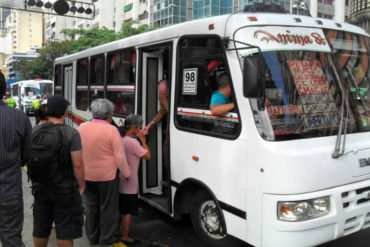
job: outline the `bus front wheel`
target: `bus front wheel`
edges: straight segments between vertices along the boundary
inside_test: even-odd
[[[193,227],[195,231],[199,238],[209,246],[226,246],[229,241],[229,238],[225,232],[222,222],[222,218],[220,210],[215,202],[204,190],[199,190],[194,196],[194,203],[191,212],[191,219]]]

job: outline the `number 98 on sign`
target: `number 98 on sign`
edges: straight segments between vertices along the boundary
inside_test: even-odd
[[[183,72],[183,87],[182,94],[185,95],[195,95],[197,94],[197,90],[198,72],[198,68],[190,68],[188,69],[184,69]]]

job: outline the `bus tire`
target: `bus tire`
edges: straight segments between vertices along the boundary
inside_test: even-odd
[[[229,237],[225,234],[225,230],[223,226],[221,218],[222,216],[220,211],[215,201],[211,198],[207,192],[203,190],[199,190],[194,196],[193,202],[193,206],[191,212],[191,219],[193,227],[196,233],[201,240],[209,246],[221,246],[225,247],[229,241]]]

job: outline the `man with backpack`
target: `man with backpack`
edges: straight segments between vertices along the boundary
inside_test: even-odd
[[[6,91],[6,82],[3,74],[0,71],[0,242],[0,246],[9,247],[24,247],[21,234],[23,226],[24,215],[23,208],[22,181],[22,172],[21,167],[26,163],[31,146],[31,124],[25,113],[19,110],[6,106],[2,99]]]
[[[83,222],[81,196],[85,190],[84,173],[84,168],[82,158],[82,149],[80,136],[77,130],[71,127],[64,125],[64,119],[68,111],[69,102],[61,95],[56,95],[48,98],[47,107],[48,122],[34,127],[32,131],[32,147],[28,164],[28,175],[32,182],[33,191],[35,199],[33,209],[33,236],[35,247],[46,247],[52,226],[53,222],[55,223],[56,236],[59,247],[68,247],[73,246],[73,240],[82,237],[82,228]]]

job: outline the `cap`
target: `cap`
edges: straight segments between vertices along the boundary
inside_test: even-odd
[[[70,106],[70,102],[65,99],[62,95],[56,94],[58,95],[50,96],[48,97],[47,102],[47,108],[48,112],[53,112],[58,109],[66,109],[69,104]]]

